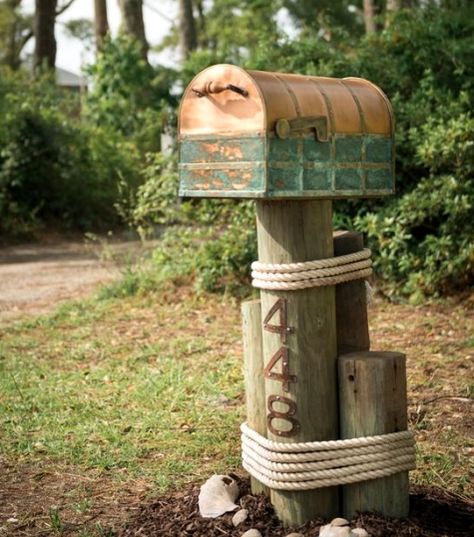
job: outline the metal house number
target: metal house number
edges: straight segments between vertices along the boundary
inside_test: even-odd
[[[287,321],[287,299],[279,298],[271,308],[263,321],[263,326],[264,330],[274,333],[279,334],[282,345],[270,359],[264,370],[264,377],[270,379],[281,382],[283,391],[289,392],[291,383],[297,383],[297,376],[290,373],[290,356],[288,347],[286,345],[288,334],[294,332],[293,328],[289,327]],[[295,417],[297,406],[295,402],[288,397],[276,395],[270,395],[267,399],[267,426],[272,433],[279,436],[290,437],[296,435],[300,429],[300,424]],[[291,428],[284,430],[276,429],[273,425],[273,419],[278,419],[286,421],[291,425]],[[270,320],[279,312],[279,324],[270,324]],[[280,411],[275,408],[276,402],[286,407],[284,411]],[[281,362],[280,371],[275,371],[276,366]]]

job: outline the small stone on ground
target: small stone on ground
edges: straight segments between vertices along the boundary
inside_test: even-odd
[[[262,537],[262,536],[261,532],[255,529],[251,529],[242,534],[242,537]]]
[[[236,512],[234,516],[232,518],[232,524],[236,527],[245,521],[248,517],[248,510],[246,509],[240,509],[240,510]]]
[[[351,533],[355,536],[353,537],[369,537],[369,535],[367,531],[365,529],[361,528],[354,528]]]

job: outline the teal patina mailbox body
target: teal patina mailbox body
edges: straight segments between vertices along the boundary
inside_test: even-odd
[[[347,198],[391,195],[394,190],[393,116],[390,102],[380,89],[366,80],[355,78],[335,79],[244,70],[233,65],[216,65],[205,70],[196,76],[184,93],[179,114],[180,172],[180,195],[184,197],[291,198]]]

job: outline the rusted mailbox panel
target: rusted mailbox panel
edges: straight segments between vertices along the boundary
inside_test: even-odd
[[[186,197],[291,198],[335,198],[380,196],[394,193],[393,115],[389,101],[380,89],[366,80],[355,78],[338,79],[243,70],[233,65],[216,65],[199,73],[184,92],[179,117],[180,163],[180,195]]]

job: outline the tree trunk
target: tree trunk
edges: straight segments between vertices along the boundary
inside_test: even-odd
[[[142,46],[142,53],[145,60],[147,60],[148,44],[146,39],[143,16],[143,0],[119,0],[120,9],[121,11],[122,21],[121,30],[127,34],[135,38]]]
[[[203,0],[194,0],[194,4],[197,10],[197,29],[196,33],[198,37],[197,42],[198,40],[198,46],[202,48],[208,48],[209,44],[206,31],[206,21],[204,11]]]
[[[18,52],[18,45],[16,37],[18,31],[17,27],[18,23],[15,15],[12,21],[9,31],[8,40],[6,46],[5,52],[2,59],[4,60],[5,64],[9,66],[13,70],[17,70],[20,65],[20,60]]]
[[[17,9],[20,7],[20,0],[7,0],[4,4],[2,11],[2,29],[4,33],[2,31],[2,43],[4,50],[0,50],[0,60],[14,70],[18,69],[20,65],[19,50],[19,37],[21,34],[21,19]]]
[[[109,30],[107,11],[107,7],[106,0],[94,0],[94,4],[95,18],[94,23],[96,46],[96,51],[99,52],[102,50],[104,38],[105,38]]]
[[[374,17],[374,4],[373,0],[364,0],[363,5],[364,15],[364,19],[366,31],[366,34],[375,33],[376,27]]]
[[[41,68],[45,67],[49,69],[54,69],[55,65],[57,46],[54,31],[56,14],[57,0],[36,0],[35,5],[34,27],[35,43],[33,66],[35,73]]]
[[[190,53],[197,48],[197,40],[196,29],[193,12],[192,0],[179,0],[179,22],[180,44],[182,59],[185,60],[189,57]]]

